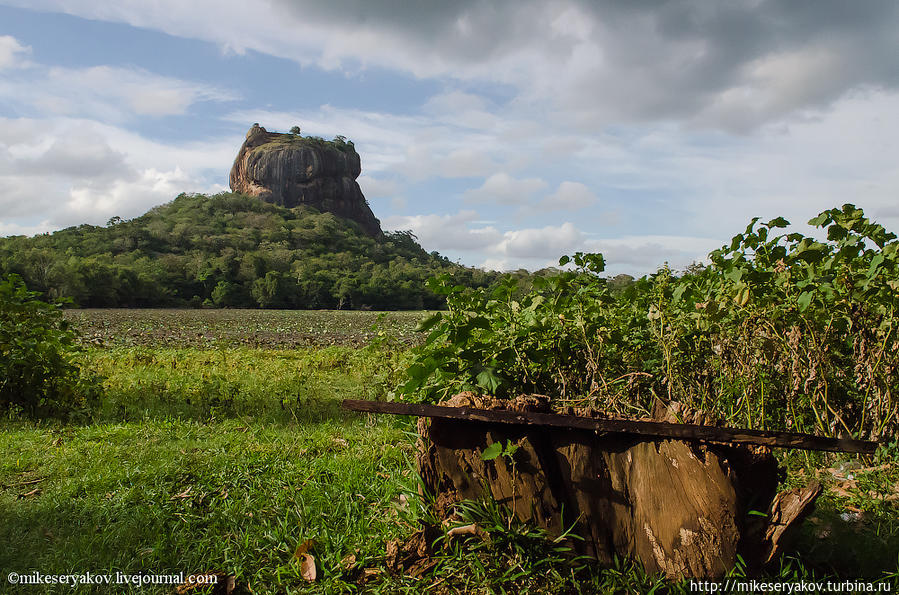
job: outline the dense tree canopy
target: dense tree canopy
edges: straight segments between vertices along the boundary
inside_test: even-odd
[[[225,193],[212,196],[182,194],[174,200],[132,220],[111,219],[106,227],[83,225],[33,237],[15,236],[0,239],[0,274],[17,273],[31,288],[51,300],[69,296],[80,307],[215,306],[219,307],[420,309],[441,307],[444,298],[431,292],[423,281],[434,275],[446,273],[463,286],[476,287],[490,284],[497,275],[455,264],[435,252],[425,252],[410,232],[387,233],[377,239],[367,236],[352,222],[304,207],[287,209],[244,195]]]

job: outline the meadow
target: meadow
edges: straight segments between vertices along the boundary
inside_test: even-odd
[[[83,334],[82,366],[103,377],[103,399],[95,408],[66,422],[5,419],[0,425],[0,549],[0,570],[23,573],[222,573],[236,578],[237,593],[354,592],[690,592],[688,584],[669,583],[624,560],[611,569],[599,569],[526,527],[505,523],[501,512],[486,506],[472,511],[489,538],[441,539],[434,564],[416,577],[391,573],[387,553],[390,540],[407,540],[428,515],[415,472],[415,424],[409,419],[348,413],[338,406],[343,398],[386,399],[401,381],[411,360],[409,346],[424,341],[414,328],[428,313],[201,310],[71,310],[65,314]],[[899,546],[899,469],[895,443],[869,459],[787,451],[778,454],[788,471],[783,486],[804,484],[814,476],[826,489],[795,548],[772,572],[782,578],[864,577],[888,579],[896,589]],[[99,592],[89,589],[22,587],[20,592]],[[170,593],[172,586],[145,586],[140,593]],[[312,557],[316,579],[310,580],[308,555]]]

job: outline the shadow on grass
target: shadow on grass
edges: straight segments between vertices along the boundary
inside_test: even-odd
[[[248,423],[260,423],[270,425],[303,425],[328,421],[343,422],[359,419],[359,415],[341,408],[340,401],[332,398],[285,399],[256,399],[248,400],[221,395],[208,395],[191,399],[161,399],[156,396],[149,396],[140,390],[132,394],[118,394],[114,400],[108,398],[90,414],[89,423],[146,421],[158,419],[173,419],[206,423],[231,419],[243,420]]]
[[[805,521],[794,545],[794,554],[806,568],[817,576],[828,576],[846,578],[881,579],[891,575],[894,581],[899,577],[899,523],[895,517],[895,512],[869,513],[842,512],[829,505],[819,506],[817,511]]]

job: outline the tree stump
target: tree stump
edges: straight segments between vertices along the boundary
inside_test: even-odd
[[[715,578],[723,575],[734,566],[739,553],[751,568],[771,560],[799,518],[812,507],[820,487],[776,495],[779,471],[768,447],[691,442],[552,428],[532,428],[439,418],[419,420],[419,469],[425,488],[435,494],[439,515],[451,517],[455,502],[488,496],[509,507],[521,521],[533,523],[558,536],[571,527],[583,540],[574,543],[582,552],[607,565],[616,555],[639,558],[648,572],[662,572],[669,577]],[[525,411],[549,411],[548,401],[532,396],[501,402],[462,392],[444,405]],[[485,461],[481,455],[490,444],[508,441],[519,446],[514,456]],[[685,422],[708,423],[695,412],[664,409],[655,418],[672,421],[675,414]]]

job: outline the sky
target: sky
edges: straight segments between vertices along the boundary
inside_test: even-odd
[[[154,0],[0,0],[0,235],[41,233],[83,223],[103,225],[113,216],[132,218],[185,192],[213,193],[228,190],[228,173],[248,128],[256,121],[273,132],[300,125],[304,134],[352,139],[362,159],[361,188],[385,230],[412,230],[424,248],[465,264],[499,270],[545,267],[576,251],[603,252],[610,273],[646,274],[666,262],[678,269],[700,260],[744,229],[751,218],[787,217],[798,232],[818,212],[850,201],[892,231],[899,229],[899,4],[892,0],[734,0],[726,2],[675,0],[475,0],[407,2],[403,0]]]

